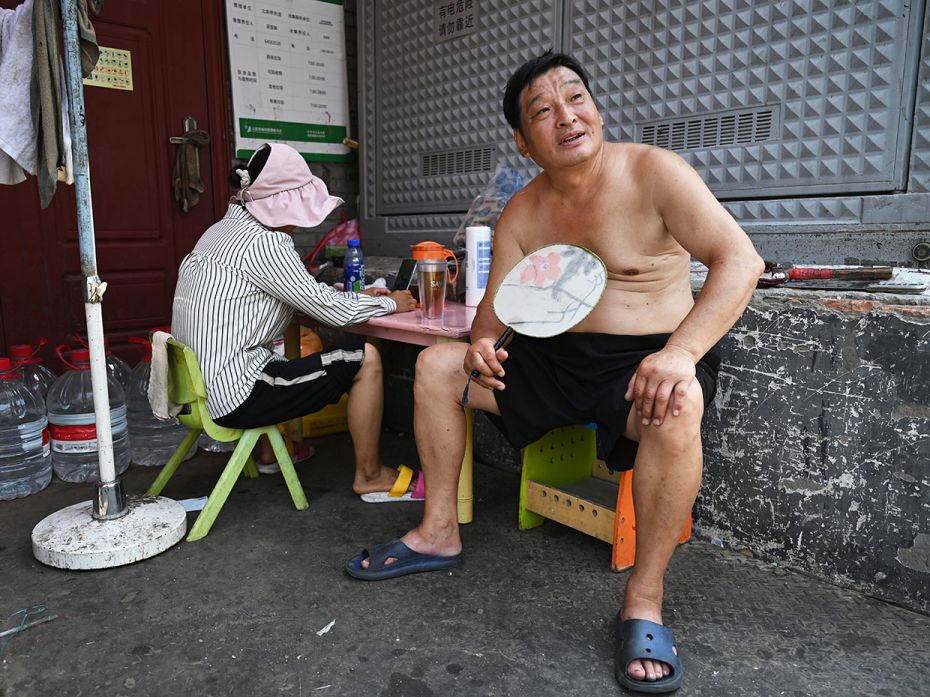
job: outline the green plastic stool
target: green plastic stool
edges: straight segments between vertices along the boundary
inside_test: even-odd
[[[540,525],[546,520],[543,516],[526,509],[527,482],[531,480],[553,487],[561,487],[591,476],[596,455],[596,430],[580,425],[554,429],[532,444],[525,447],[523,451],[523,464],[521,478],[519,508],[519,529],[530,529]]]
[[[178,414],[179,421],[190,429],[188,434],[173,454],[147,492],[151,496],[159,495],[201,433],[205,432],[214,439],[221,442],[239,441],[219,479],[186,539],[190,542],[207,536],[240,473],[252,478],[259,476],[251,454],[259,436],[266,435],[269,439],[296,509],[303,510],[309,505],[296,473],[285,443],[277,425],[246,429],[236,429],[219,426],[212,420],[206,407],[206,389],[197,359],[192,349],[171,337],[167,342],[168,386],[169,399],[177,404],[189,406],[190,412]]]

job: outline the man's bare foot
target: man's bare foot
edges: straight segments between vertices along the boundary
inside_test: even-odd
[[[421,525],[408,532],[401,539],[410,549],[418,553],[439,556],[455,556],[461,552],[462,546],[457,523],[442,527],[434,531],[425,531]],[[362,567],[367,569],[370,561],[366,558],[362,563]],[[385,565],[392,564],[395,560],[392,556],[385,561]]]
[[[391,489],[398,475],[398,470],[394,468],[381,465],[380,469],[374,476],[369,476],[360,470],[356,470],[353,485],[354,492],[359,495],[367,493],[382,492],[386,492]],[[411,487],[415,482],[415,478],[411,482]]]
[[[668,664],[657,661],[636,659],[630,662],[626,669],[627,674],[635,680],[649,682],[661,680],[671,674],[671,668]],[[638,619],[647,620],[659,624],[663,624],[660,606],[653,601],[642,601],[627,596],[624,601],[624,607],[621,613],[621,620]]]

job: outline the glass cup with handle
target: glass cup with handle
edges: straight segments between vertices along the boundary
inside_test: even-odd
[[[441,319],[443,315],[447,283],[447,273],[448,267],[445,259],[422,259],[417,261],[417,269],[419,285],[419,301],[424,319]]]

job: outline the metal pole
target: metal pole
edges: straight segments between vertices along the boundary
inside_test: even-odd
[[[81,271],[84,278],[84,300],[94,401],[99,461],[99,480],[94,501],[94,518],[111,519],[125,515],[128,511],[120,482],[116,481],[102,320],[102,300],[106,287],[97,274],[89,167],[85,121],[84,95],[79,51],[78,22],[76,0],[60,0],[61,12],[64,32],[64,48],[69,104],[77,209]]]

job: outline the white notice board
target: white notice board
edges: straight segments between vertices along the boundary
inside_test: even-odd
[[[343,143],[349,129],[349,114],[345,46],[344,10],[342,0],[225,0],[233,102],[236,157],[246,159],[263,143],[270,141],[287,143],[303,154],[306,159],[321,161],[347,161],[349,150]]]

